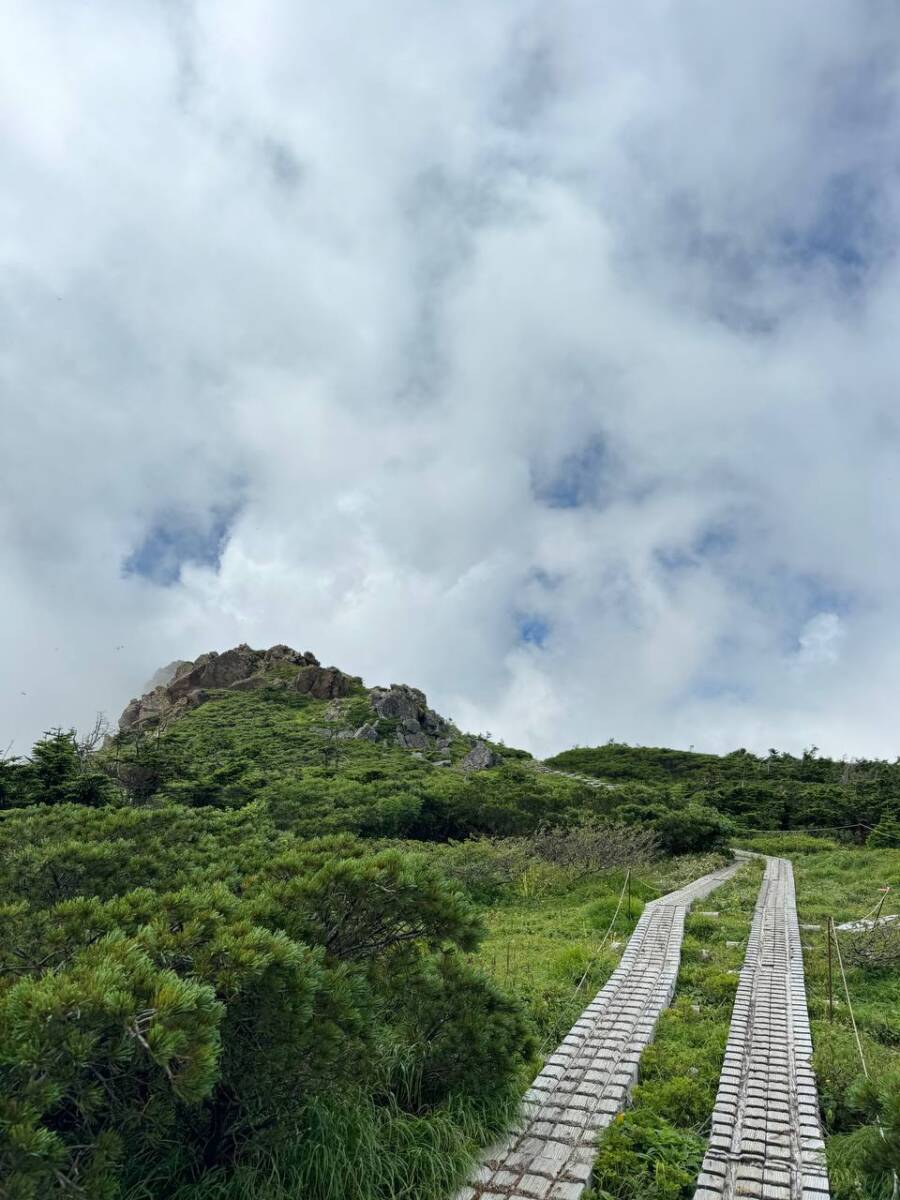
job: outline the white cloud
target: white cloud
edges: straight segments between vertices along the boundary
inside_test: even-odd
[[[43,727],[117,711],[158,664],[239,641],[296,643],[374,681],[410,680],[459,720],[540,752],[617,737],[641,743],[896,754],[893,714],[898,600],[897,234],[898,18],[889,5],[761,3],[743,17],[710,4],[647,0],[615,14],[578,0],[554,7],[496,0],[368,6],[364,4],[233,3],[11,6],[0,51],[0,531],[4,561],[1,738],[22,751]],[[167,555],[186,553],[235,511],[218,568],[187,562],[172,587],[122,570],[171,534]]]
[[[822,612],[807,621],[798,638],[799,645],[795,656],[797,665],[804,668],[837,663],[840,656],[840,646],[845,634],[839,615],[831,612]]]

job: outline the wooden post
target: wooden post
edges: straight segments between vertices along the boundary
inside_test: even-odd
[[[833,974],[832,951],[832,937],[833,917],[829,915],[826,927],[827,932],[828,992],[828,1009],[829,1021],[833,1023]]]
[[[626,875],[626,880],[628,904],[628,919],[631,920],[632,914],[631,891],[631,869],[629,868]]]

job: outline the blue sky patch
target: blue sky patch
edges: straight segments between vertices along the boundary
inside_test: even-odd
[[[826,260],[839,272],[843,281],[849,285],[858,280],[865,270],[877,243],[877,221],[874,214],[877,195],[870,180],[861,173],[845,172],[832,177],[823,190],[816,215],[806,228],[786,231],[781,240],[787,259],[806,267]]]
[[[738,535],[735,528],[724,523],[709,525],[687,545],[673,545],[657,547],[654,551],[654,557],[661,567],[668,571],[684,570],[698,567],[703,560],[723,559],[738,543]]]
[[[218,569],[228,534],[239,510],[236,506],[226,509],[217,509],[205,514],[191,514],[180,512],[169,512],[160,516],[153,522],[140,542],[123,561],[122,572],[126,577],[136,575],[161,586],[170,586],[179,580],[182,568],[186,563]]]
[[[611,490],[610,479],[614,466],[607,442],[601,435],[594,435],[580,449],[564,456],[548,470],[532,463],[531,482],[532,492],[536,499],[550,507],[565,509],[600,504],[608,501]]]
[[[541,648],[543,647],[550,632],[550,624],[546,619],[535,613],[522,613],[517,616],[518,635],[521,642]]]

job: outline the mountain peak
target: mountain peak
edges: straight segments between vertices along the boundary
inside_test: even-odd
[[[213,690],[253,690],[264,687],[284,687],[321,699],[335,699],[348,696],[354,688],[361,686],[361,679],[346,674],[335,667],[323,667],[311,651],[298,652],[286,645],[278,644],[266,650],[256,650],[244,643],[223,652],[209,651],[193,661],[177,660],[156,673],[147,692],[127,705],[119,720],[119,731],[125,733],[155,726],[205,702]]]

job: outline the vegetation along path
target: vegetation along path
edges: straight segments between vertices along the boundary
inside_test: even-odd
[[[738,862],[703,877],[645,907],[616,971],[590,1004],[537,1077],[526,1095],[519,1127],[502,1142],[487,1150],[473,1181],[458,1194],[458,1200],[508,1198],[534,1200],[578,1200],[590,1179],[597,1135],[623,1107],[636,1077],[639,1057],[651,1039],[658,1017],[671,1000],[678,970],[685,915],[689,907],[731,877],[742,865]]]
[[[732,1196],[758,1200],[828,1200],[829,1191],[815,1080],[810,1063],[812,1050],[792,868],[787,859],[769,857],[754,915],[734,1007],[707,1152],[694,1200],[731,1200]]]

